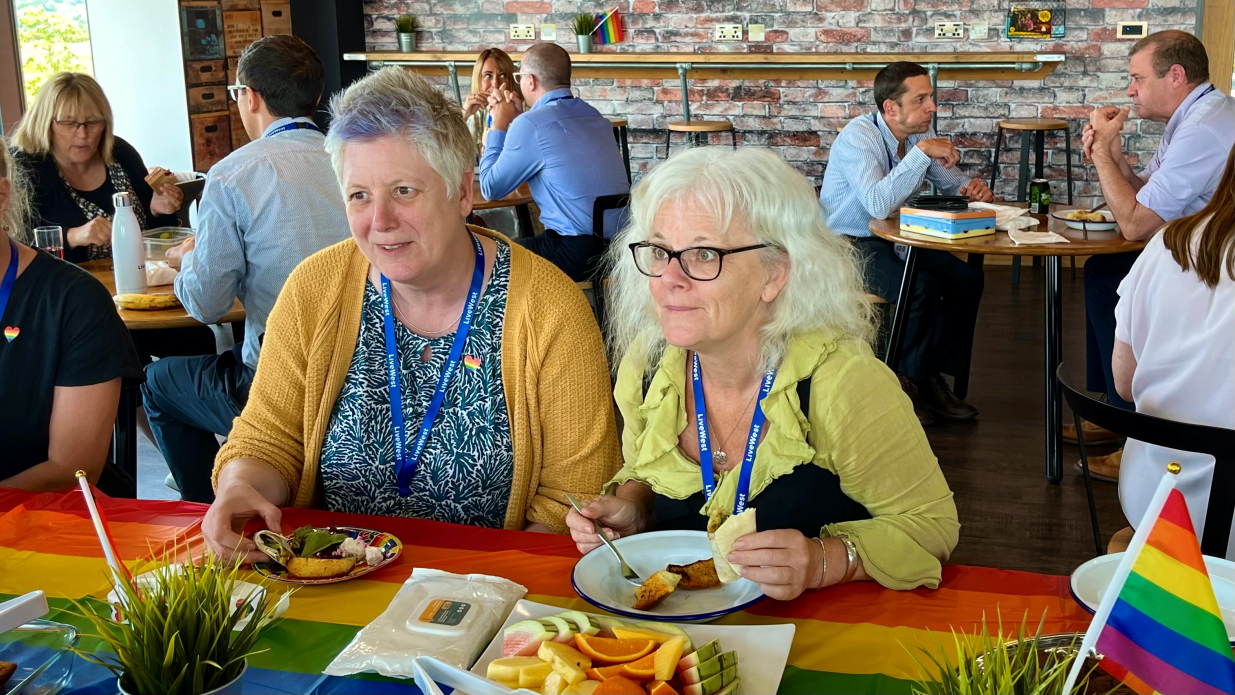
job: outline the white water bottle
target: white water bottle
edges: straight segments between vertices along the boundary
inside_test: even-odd
[[[148,289],[144,259],[142,232],[132,208],[132,201],[129,192],[121,192],[113,195],[115,212],[112,224],[112,256],[116,290],[116,294],[146,294]]]

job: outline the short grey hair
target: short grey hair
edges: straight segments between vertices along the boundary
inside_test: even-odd
[[[366,142],[385,137],[402,138],[414,147],[446,184],[448,199],[455,200],[465,175],[475,167],[476,146],[463,118],[461,108],[415,73],[397,66],[388,66],[370,74],[334,97],[330,102],[331,124],[324,144],[341,185],[341,162],[344,145],[350,142]]]
[[[765,266],[788,262],[788,277],[784,288],[772,306],[769,320],[762,328],[761,342],[766,366],[778,366],[790,337],[819,329],[831,329],[869,343],[875,334],[873,307],[864,288],[859,258],[851,243],[828,230],[811,182],[768,149],[747,147],[734,151],[727,147],[696,147],[679,152],[653,170],[632,190],[630,222],[612,244],[605,260],[614,273],[609,318],[609,341],[614,365],[620,365],[628,350],[636,349],[645,370],[663,353],[665,343],[648,280],[637,268],[627,245],[648,240],[654,232],[653,222],[661,208],[691,202],[714,212],[715,227],[723,236],[738,219],[749,227],[758,242],[770,246],[759,253]]]

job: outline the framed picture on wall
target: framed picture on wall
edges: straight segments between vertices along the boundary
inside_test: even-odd
[[[1006,35],[1010,38],[1037,39],[1060,39],[1065,36],[1066,28],[1066,10],[1061,7],[1012,7],[1009,12],[1006,27]]]
[[[181,3],[181,23],[183,35],[183,47],[186,61],[224,59],[224,32],[222,11],[218,1],[193,1]]]

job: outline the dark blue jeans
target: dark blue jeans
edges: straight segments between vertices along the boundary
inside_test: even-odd
[[[598,265],[608,246],[605,240],[593,235],[563,235],[554,230],[546,229],[543,235],[519,238],[517,243],[555,264],[575,282],[591,281],[595,275]]]
[[[1134,410],[1133,404],[1120,397],[1116,391],[1112,373],[1112,358],[1115,335],[1115,309],[1119,299],[1118,287],[1141,253],[1137,252],[1094,256],[1086,261],[1084,268],[1085,302],[1086,308],[1086,381],[1087,391],[1107,393],[1111,404],[1127,410]]]
[[[242,360],[243,342],[223,354],[194,357],[168,357],[150,364],[146,369],[147,380],[142,386],[144,406],[156,441],[186,501],[209,503],[214,499],[211,477],[215,456],[220,448],[214,434],[227,435],[247,400],[254,373]]]

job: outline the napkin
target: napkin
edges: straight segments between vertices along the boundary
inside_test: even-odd
[[[1067,238],[1053,232],[1029,232],[1016,229],[1008,231],[1009,238],[1013,241],[1015,245],[1026,245],[1060,243],[1071,243]]]
[[[153,286],[172,285],[179,272],[169,266],[166,261],[148,261],[146,265],[147,286]]]
[[[996,212],[996,229],[1010,232],[1035,226],[1039,221],[1029,215],[1028,210],[1024,208],[978,202],[968,204],[971,209],[980,209]]]

